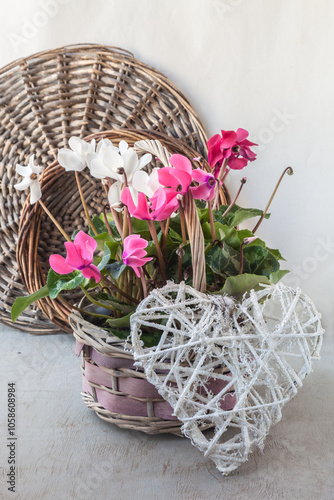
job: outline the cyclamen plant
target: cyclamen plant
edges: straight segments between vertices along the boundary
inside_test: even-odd
[[[117,147],[107,139],[101,139],[98,144],[73,137],[69,141],[69,148],[61,148],[58,153],[58,162],[67,171],[74,171],[89,227],[88,234],[78,230],[70,237],[53,217],[43,202],[39,179],[41,167],[35,166],[33,155],[26,167],[17,164],[17,172],[25,178],[14,187],[21,190],[31,189],[30,204],[39,202],[65,238],[66,257],[57,254],[49,256],[50,269],[45,286],[33,295],[17,298],[12,308],[12,320],[16,320],[20,313],[33,302],[47,296],[54,300],[63,291],[79,287],[95,308],[82,309],[76,305],[72,306],[122,339],[128,336],[131,316],[140,302],[154,288],[164,286],[168,280],[193,285],[194,272],[189,223],[185,214],[185,200],[194,200],[205,246],[206,293],[233,295],[238,300],[246,292],[263,284],[275,283],[288,272],[280,269],[279,261],[284,260],[279,251],[269,248],[255,234],[263,219],[270,217],[267,212],[273,197],[285,173],[292,173],[291,167],[285,169],[265,210],[241,208],[236,202],[246,181],[244,177],[232,202],[228,205],[221,205],[220,191],[231,169],[241,170],[257,158],[252,149],[256,144],[248,140],[248,132],[240,128],[236,131],[223,131],[208,140],[208,161],[212,171],[206,171],[201,158],[194,158],[199,168],[194,168],[189,158],[179,154],[173,154],[158,167],[151,167],[152,156],[149,152],[139,157],[136,149],[121,141]],[[82,192],[78,173],[87,168],[93,177],[100,179],[108,186],[108,200],[110,211],[90,217]],[[239,224],[252,217],[260,218],[253,230],[239,229]],[[147,345],[154,345],[158,340],[155,332],[147,331],[143,338]],[[152,146],[152,154],[157,150]]]

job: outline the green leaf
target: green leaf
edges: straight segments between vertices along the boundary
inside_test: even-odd
[[[105,267],[105,268],[112,277],[117,280],[121,275],[127,266],[122,262],[124,261],[118,261],[111,264],[107,264]]]
[[[260,276],[252,274],[247,273],[227,278],[224,285],[223,289],[218,293],[233,296],[237,300],[241,300],[244,294],[252,289],[257,290],[261,289],[261,283],[270,285],[270,281],[264,276]]]
[[[237,226],[246,220],[255,217],[260,217],[263,213],[263,211],[258,209],[246,208],[239,207],[238,205],[234,205],[229,212],[224,218],[223,215],[225,211],[226,211],[228,207],[227,205],[224,205],[219,208],[219,210],[214,212],[214,220],[218,221],[229,226],[233,227]],[[267,220],[270,216],[270,214],[266,214],[265,217]]]
[[[47,280],[47,284],[49,291],[49,295],[51,299],[55,299],[62,290],[71,290],[78,287],[84,280],[84,278],[82,274],[75,271],[69,274],[65,275],[60,275],[55,273],[51,268],[48,273]]]
[[[232,247],[224,243],[222,246],[218,244],[214,245],[211,250],[207,253],[206,257],[206,261],[207,265],[211,268],[214,273],[223,276],[233,276],[239,274],[240,262],[240,252],[235,251]],[[244,272],[250,272],[249,265],[246,258],[244,261]]]
[[[103,215],[100,217],[95,214],[92,218],[92,222],[94,225],[98,233],[101,234],[107,232],[107,227],[105,223],[101,218]],[[91,228],[90,226],[89,228],[89,235],[93,236],[94,238],[95,234]]]
[[[71,237],[71,240],[74,241],[75,237],[80,231],[80,229],[78,229],[74,231]]]
[[[135,218],[131,218],[132,222],[132,229],[134,234],[138,234],[144,238],[145,239],[150,240],[151,236],[150,237],[150,232],[148,226],[147,221],[141,220]]]
[[[291,271],[285,270],[278,270],[276,271],[271,273],[269,277],[271,283],[274,284],[275,284],[283,278],[286,274],[290,272]]]
[[[129,327],[130,329],[130,319],[133,313],[132,311],[131,313],[127,314],[127,315],[120,318],[115,318],[106,320],[109,326],[118,328],[122,328]]]
[[[49,295],[49,290],[47,284],[39,290],[28,296],[20,297],[16,298],[11,308],[11,317],[13,322],[17,321],[16,320],[23,311],[36,301],[37,301]]]
[[[244,247],[244,258],[249,262],[250,270],[251,274],[263,275],[268,277],[273,272],[279,270],[279,263],[275,257],[270,253],[268,249],[258,245],[250,245]]]
[[[169,229],[169,233],[168,231],[170,238],[174,241],[175,241],[180,244],[181,242],[182,244],[182,236],[175,231],[174,229],[170,228]]]
[[[283,257],[278,249],[271,249],[267,247],[268,251],[277,259],[275,260],[280,260],[285,261],[287,260]]]
[[[121,248],[121,243],[120,241],[116,241],[113,235],[112,235],[107,232],[103,232],[96,236],[94,236],[94,238],[97,243],[97,250],[102,251],[104,251],[104,247],[105,243],[108,243],[108,246],[112,252],[111,258],[115,258],[118,249]]]
[[[97,267],[100,271],[104,269],[104,268],[108,263],[111,257],[111,252],[107,244],[105,242],[104,245],[104,253],[102,258],[100,262]],[[116,244],[117,246],[117,243]]]
[[[125,313],[134,312],[137,306],[128,304],[116,298],[105,292],[99,291],[98,293],[94,294],[94,298],[97,300],[111,304],[114,308]]]
[[[126,340],[130,333],[130,329],[125,329],[111,328],[107,328],[105,329],[114,334],[112,335],[122,340]]]

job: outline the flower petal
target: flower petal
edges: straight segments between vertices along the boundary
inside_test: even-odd
[[[84,260],[91,263],[93,259],[93,255],[97,247],[97,243],[94,238],[84,232],[84,231],[80,230],[76,235],[74,239],[74,244]]]
[[[237,136],[236,132],[232,131],[222,131],[224,130],[221,131],[222,135],[222,141],[220,145],[220,148],[223,149],[228,149],[232,147],[235,143],[237,138]]]
[[[248,131],[242,128],[238,128],[236,132],[236,141],[239,142],[243,141],[244,140],[248,137],[249,134]]]
[[[138,169],[142,169],[143,168],[152,161],[152,155],[148,153],[140,157],[138,164]]]
[[[14,185],[14,188],[18,190],[23,190],[23,191],[27,189],[31,184],[33,181],[29,178],[31,177],[24,177],[24,178],[21,182]]]
[[[80,156],[66,148],[63,148],[58,151],[58,156],[57,156],[59,164],[67,171],[83,171],[86,165],[82,160]]]
[[[58,274],[62,275],[71,273],[74,269],[74,268],[65,262],[65,258],[58,254],[54,254],[49,257],[49,263],[51,268]]]
[[[191,175],[192,169],[192,165],[189,159],[186,157],[180,154],[173,154],[169,159],[169,163],[176,168],[176,169],[181,170]]]
[[[32,205],[34,204],[41,198],[42,194],[41,188],[38,180],[35,180],[31,182],[30,187],[31,192],[30,197],[30,204]]]
[[[122,139],[119,143],[119,146],[118,146],[120,154],[123,155],[126,151],[128,148],[129,147],[127,142],[123,140]]]
[[[127,180],[130,182],[135,171],[139,169],[139,164],[138,157],[137,153],[132,149],[134,148],[130,148],[126,150],[124,154],[122,154],[122,158],[124,162],[123,166],[127,177]]]
[[[83,276],[88,279],[94,279],[96,283],[99,283],[101,279],[101,274],[97,267],[93,264],[90,264],[90,265],[82,269],[81,270]]]
[[[248,161],[247,159],[232,157],[228,160],[228,165],[231,169],[236,170],[240,170],[244,168],[247,165]]]
[[[65,259],[65,262],[74,269],[79,269],[87,265],[87,264],[84,260],[79,252],[77,247],[76,246],[73,242],[65,242],[65,246],[67,251],[67,255]]]
[[[192,175],[193,179],[194,180],[199,183],[202,183],[207,182],[210,176],[210,174],[207,172],[201,169],[195,169],[192,171]],[[211,175],[211,177],[213,177],[212,174]]]
[[[119,181],[115,181],[110,187],[108,193],[108,201],[111,207],[118,206],[121,201],[121,182]]]
[[[26,177],[30,177],[30,176],[33,172],[30,166],[25,166],[18,164],[16,166],[16,172],[20,175]]]

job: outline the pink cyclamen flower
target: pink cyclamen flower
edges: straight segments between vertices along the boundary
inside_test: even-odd
[[[173,167],[165,167],[158,170],[159,183],[167,188],[170,188],[170,192],[176,196],[179,194],[184,195],[188,190],[192,181],[192,166],[190,160],[186,157],[182,155],[178,154],[174,154],[169,158],[169,162]]]
[[[152,260],[152,257],[145,257],[147,253],[145,249],[149,243],[139,235],[130,235],[124,239],[123,246],[124,244],[124,250],[122,256],[124,264],[131,267],[134,271],[138,278],[140,277],[140,273],[139,269],[148,262]]]
[[[51,268],[57,273],[61,275],[68,274],[75,270],[80,270],[85,278],[92,279],[97,283],[101,280],[101,274],[97,267],[92,263],[93,259],[93,255],[97,247],[97,243],[94,238],[86,234],[82,231],[79,231],[76,235],[73,242],[65,242],[65,246],[67,251],[67,256],[65,258],[57,254],[50,255],[49,261]]]
[[[251,146],[258,145],[246,139],[249,135],[246,130],[239,128],[236,132],[232,131],[221,131],[221,136],[217,134],[211,137],[207,143],[208,149],[208,160],[211,167],[213,168],[218,164],[220,167],[224,160],[227,159],[227,165],[232,169],[236,169],[238,170],[243,168],[247,165],[248,161],[253,161],[256,159],[256,155],[250,148]]]
[[[212,174],[205,171],[201,169],[194,169],[192,173],[193,180],[195,180],[199,185],[194,187],[190,187],[190,189],[194,198],[206,201],[213,199],[215,195],[216,179]]]
[[[121,200],[124,205],[128,208],[130,214],[134,217],[141,220],[152,220],[152,216],[150,212],[150,208],[145,194],[140,192],[138,194],[138,203],[136,206],[133,200],[130,189],[126,186],[121,193]]]

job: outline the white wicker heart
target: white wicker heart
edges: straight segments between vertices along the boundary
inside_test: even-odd
[[[245,461],[255,444],[261,448],[271,426],[281,420],[281,409],[296,393],[306,375],[311,371],[311,361],[319,357],[323,331],[320,321],[320,316],[311,300],[299,291],[280,284],[269,286],[258,292],[253,291],[240,304],[230,298],[203,294],[184,284],[169,283],[163,288],[154,290],[138,307],[132,318],[131,331],[132,341],[128,346],[138,364],[144,368],[148,380],[155,385],[159,392],[173,407],[175,415],[183,422],[182,431],[204,454],[212,459],[223,474],[228,474]],[[140,339],[143,327],[150,327],[161,331],[161,340],[157,346],[146,349]],[[218,394],[214,395],[205,385],[212,376],[228,382]],[[231,389],[235,391],[236,404],[232,410],[222,410],[222,402]],[[201,425],[211,423],[215,431],[210,436],[200,429]],[[216,368],[225,365],[227,374]]]

